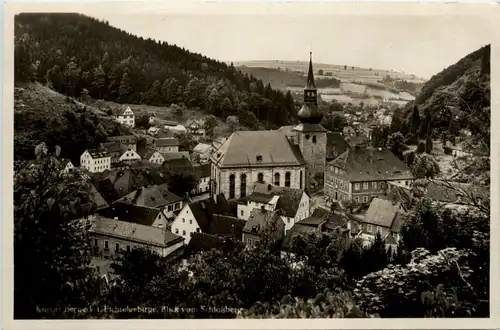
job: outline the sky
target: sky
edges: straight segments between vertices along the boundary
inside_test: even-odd
[[[430,13],[423,10],[414,10],[402,15],[402,11],[381,10],[377,12],[364,10],[322,9],[306,4],[303,10],[296,6],[283,6],[276,10],[264,9],[260,11],[250,10],[211,10],[200,5],[183,10],[167,10],[163,7],[156,10],[147,6],[137,7],[133,10],[88,10],[84,13],[107,21],[114,26],[139,36],[165,41],[221,61],[284,60],[308,60],[309,50],[313,52],[313,62],[373,68],[401,70],[427,79],[482,46],[491,43],[498,35],[491,19],[472,11],[462,10],[452,14],[447,10],[440,9]]]

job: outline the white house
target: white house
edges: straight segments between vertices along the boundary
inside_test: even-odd
[[[139,149],[138,153],[143,160],[146,160],[152,163],[161,165],[165,160],[165,159],[161,154],[160,152],[154,149],[148,148],[144,148],[140,150]]]
[[[141,160],[141,157],[134,149],[130,148],[126,148],[122,153],[120,157],[118,158],[120,162],[128,162],[132,161]]]
[[[122,108],[118,108],[113,111],[115,120],[124,126],[135,127],[135,116],[133,112],[130,108],[131,107],[128,107],[124,109]]]
[[[70,160],[68,159],[61,159],[61,164],[63,168],[63,173],[68,173],[73,171],[74,170],[74,166]]]
[[[124,251],[129,251],[135,248],[146,248],[164,257],[169,255],[184,245],[184,240],[177,235],[175,235],[167,229],[128,222],[97,216],[92,220],[92,224],[89,230],[89,235],[91,239],[94,253],[98,255],[114,256]]]
[[[216,200],[212,199],[204,200],[184,205],[183,209],[181,210],[172,223],[171,228],[172,233],[179,235],[185,239],[185,243],[188,244],[190,240],[192,233],[198,232],[199,233],[204,233],[215,234],[216,229],[211,229],[214,215],[231,215],[231,210],[227,202],[224,197],[219,195],[215,197]]]
[[[185,126],[190,133],[194,135],[200,135],[205,136],[205,130],[203,127],[203,122],[195,119],[191,119]]]
[[[238,218],[247,220],[254,209],[264,209],[268,211],[280,211],[280,215],[285,225],[285,231],[290,230],[295,223],[310,216],[310,197],[302,190],[283,187],[267,186],[258,183],[254,188],[253,193],[243,198],[239,201],[237,206]]]
[[[135,151],[135,149],[130,146],[126,146],[118,143],[108,142],[110,143],[102,143],[101,146],[107,150],[107,154],[111,157],[111,164],[118,164],[122,162],[125,163],[131,163],[132,161],[136,161],[141,160],[141,156]]]
[[[88,149],[81,155],[80,160],[80,166],[85,169],[92,173],[102,172],[111,168],[111,156],[107,153],[106,149],[101,148],[99,149]]]
[[[194,176],[195,177],[197,181],[197,185],[196,186],[191,193],[193,194],[197,194],[206,193],[210,191],[211,181],[210,183],[211,165],[210,163],[204,163],[206,164],[201,164],[193,166]]]

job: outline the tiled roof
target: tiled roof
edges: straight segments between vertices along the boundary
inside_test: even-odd
[[[233,133],[223,145],[212,156],[217,163],[222,167],[240,167],[273,166],[293,166],[302,165],[305,163],[301,155],[289,141],[283,133],[279,131],[239,131]]]
[[[156,150],[152,148],[146,147],[147,148],[142,148],[137,150],[137,152],[141,157],[143,159],[150,159],[153,155],[153,154],[157,152]]]
[[[303,190],[292,188],[283,187],[271,186],[271,190],[268,189],[266,184],[261,184],[257,183],[254,187],[254,191],[250,196],[254,195],[251,200],[255,199],[256,197],[268,195],[272,198],[272,196],[280,196],[276,208],[282,211],[286,216],[291,217],[295,216],[300,205],[300,202],[303,195]],[[266,200],[263,197],[262,200]]]
[[[394,203],[390,201],[378,198],[374,198],[371,203],[366,213],[364,218],[364,222],[390,228],[392,224],[401,205],[402,204],[398,202]]]
[[[216,249],[224,251],[224,252],[233,253],[244,248],[244,243],[230,238],[217,236],[204,233],[198,233],[194,232],[185,251],[187,256],[188,256],[199,251],[207,251],[212,249]]]
[[[384,240],[385,244],[396,245],[398,244],[396,240],[393,236],[393,235],[389,233],[385,238]]]
[[[327,160],[333,160],[337,156],[345,152],[349,147],[348,143],[340,132],[328,132],[327,135]]]
[[[322,208],[323,207],[317,207],[310,216],[296,223],[309,226],[317,227],[321,224],[326,225],[328,224],[327,229],[333,229],[339,226],[343,226],[345,223],[344,217],[340,215],[334,213]]]
[[[116,116],[124,115],[124,114],[127,109],[131,109],[129,110],[134,111],[127,106],[118,106],[120,107],[113,108],[112,111],[113,115]]]
[[[143,225],[151,226],[160,213],[160,210],[148,207],[139,206],[119,201],[114,203],[108,208],[101,211],[100,214],[105,217],[113,219],[116,217],[121,221],[123,221],[142,224]]]
[[[211,163],[205,163],[204,164],[194,165],[193,167],[195,179],[199,180],[202,178],[206,178],[211,176]]]
[[[301,225],[297,223],[289,230],[287,232],[284,238],[282,245],[282,250],[286,250],[285,251],[289,250],[292,246],[293,241],[295,237],[300,236],[307,235],[313,233],[318,229],[314,228],[316,227],[310,226]]]
[[[264,194],[257,192],[254,191],[253,193],[240,199],[239,201],[242,202],[246,203],[246,202],[250,201],[258,203],[269,203],[272,199],[274,196],[270,194],[266,193]]]
[[[95,159],[109,157],[107,150],[103,148],[100,148],[96,149],[89,149],[87,150],[93,159]]]
[[[278,212],[259,209],[255,209],[251,211],[250,216],[246,222],[242,232],[255,233],[257,234],[269,226],[273,224],[277,224],[279,226],[284,224],[279,215]]]
[[[107,143],[102,143],[101,146],[107,150],[108,154],[109,154],[113,157],[117,157],[122,155],[127,149],[128,148],[124,145],[120,143],[109,142]]]
[[[221,195],[217,195],[217,203],[212,199],[203,200],[188,204],[202,232],[210,233],[211,223],[214,215],[224,215],[233,216],[231,209],[226,199]]]
[[[90,184],[90,192],[89,192],[91,200],[95,203],[98,210],[101,209],[108,207],[108,203],[106,201],[94,185]]]
[[[351,182],[388,180],[399,180],[412,179],[413,175],[406,165],[393,154],[390,150],[386,149],[360,148],[351,148],[332,161],[327,164],[345,169],[347,173],[344,177]]]
[[[162,167],[164,171],[180,173],[192,172],[193,171],[193,167],[189,159],[184,158],[181,158],[177,159],[166,159]]]
[[[407,214],[403,212],[397,212],[391,227],[391,231],[396,232],[400,232],[401,229],[404,223],[407,216]]]
[[[166,161],[170,160],[181,159],[186,159],[190,161],[192,160],[188,151],[180,151],[178,152],[173,152],[161,153],[161,154]]]
[[[123,239],[135,242],[148,244],[161,247],[167,247],[175,244],[181,242],[183,238],[172,233],[168,230],[160,228],[122,221],[97,216],[94,220],[89,232]]]
[[[242,232],[245,225],[246,221],[232,216],[220,215],[214,214],[210,223],[209,229],[208,233],[214,235],[222,236],[226,237],[230,237],[237,240],[242,240]]]
[[[160,185],[155,185],[143,187],[136,190],[128,194],[121,199],[121,201],[132,204],[140,206],[145,206],[149,207],[158,208],[177,202],[184,200],[168,190],[168,184],[162,184]]]
[[[175,146],[179,146],[179,142],[178,139],[174,138],[159,138],[154,141],[155,146],[158,147]]]
[[[408,209],[411,207],[412,201],[411,191],[399,186],[394,185],[394,188],[387,194],[388,195],[381,198],[391,201],[395,201],[400,202],[402,206],[406,209]]]

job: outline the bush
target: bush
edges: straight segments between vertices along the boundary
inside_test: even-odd
[[[406,143],[410,145],[416,145],[418,142],[418,140],[415,134],[411,133],[408,133],[405,138],[406,139]]]
[[[420,154],[425,152],[426,146],[424,142],[419,142],[418,145],[417,150],[417,154]]]
[[[443,147],[444,153],[447,155],[451,155],[452,153],[452,148],[448,147]]]

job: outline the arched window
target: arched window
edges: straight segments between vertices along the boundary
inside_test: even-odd
[[[312,140],[313,143],[316,143],[317,141],[316,137],[317,136],[313,135]]]
[[[302,171],[300,171],[300,178],[299,189],[302,189],[302,185],[303,177]]]
[[[240,177],[240,197],[245,197],[246,195],[246,174],[242,174]]]
[[[308,141],[309,138],[309,134],[306,134],[305,137]]]
[[[291,173],[290,172],[286,172],[285,177],[285,187],[290,187],[291,175]]]
[[[259,183],[263,183],[264,181],[264,177],[263,173],[259,173],[258,176],[258,181]]]
[[[267,189],[269,191],[273,190],[272,189],[272,188],[271,184],[268,184]]]
[[[280,184],[280,175],[279,173],[275,173],[274,178],[274,184],[275,186],[279,186]]]
[[[233,174],[231,174],[229,178],[229,199],[231,199],[235,198],[235,175]]]

